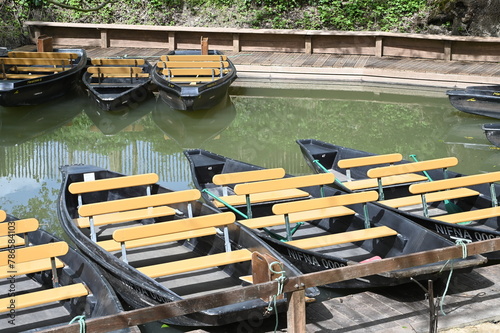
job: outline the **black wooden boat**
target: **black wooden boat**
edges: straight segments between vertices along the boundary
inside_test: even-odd
[[[81,49],[55,49],[54,52],[8,52],[8,56],[0,57],[0,105],[9,107],[13,106],[41,104],[63,95],[78,86],[82,71],[87,65],[87,56],[85,50]]]
[[[8,236],[4,236],[1,243],[3,248],[0,253],[11,253],[14,257],[26,249],[36,250],[36,253],[28,254],[30,258],[38,253],[49,252],[46,247],[61,246],[63,255],[58,255],[54,261],[57,268],[55,272],[51,269],[50,256],[54,253],[37,261],[42,266],[32,269],[22,267],[35,261],[21,263],[21,259],[9,259],[8,262],[11,266],[6,270],[2,268],[2,274],[7,273],[7,277],[2,278],[0,284],[0,302],[8,301],[9,306],[1,310],[0,331],[5,332],[33,332],[68,324],[72,320],[82,316],[88,319],[117,314],[123,311],[122,306],[115,293],[109,284],[102,276],[96,266],[75,250],[51,234],[38,228],[38,221],[34,219],[19,220],[9,215],[1,224],[2,231],[8,231]],[[137,327],[119,330],[118,332],[140,332]],[[14,235],[12,229],[23,234]],[[5,218],[5,213],[1,210],[0,215]],[[68,294],[77,296],[68,299]],[[41,245],[46,250],[38,250]],[[63,297],[52,296],[58,293]],[[43,260],[47,260],[47,265],[43,264]],[[26,239],[30,245],[25,246]],[[54,297],[48,302],[48,297]],[[82,289],[81,293],[76,290]],[[0,264],[5,265],[7,261]]]
[[[249,213],[242,205],[235,205],[231,208],[221,207],[214,202],[213,197],[222,198],[226,203],[230,203],[231,193],[238,193],[238,187],[262,186],[267,192],[273,183],[283,183],[301,178],[288,175],[275,180],[220,186],[211,182],[214,176],[219,175],[219,179],[213,179],[218,183],[222,179],[236,173],[249,175],[247,171],[270,170],[199,149],[192,149],[184,152],[189,161],[195,186],[203,192],[205,201],[221,211],[237,209],[241,211],[239,223],[253,229],[255,233],[292,262],[305,273],[356,264],[368,260],[393,257],[442,247],[453,246],[452,242],[391,211],[372,203],[356,202],[352,195],[332,187],[309,186],[300,188],[309,194],[309,198],[284,201],[274,200],[270,203],[252,204],[252,218],[248,219],[242,218]],[[396,285],[409,282],[411,278],[419,279],[435,278],[451,268],[440,262],[440,263],[406,269],[328,285],[333,288],[360,288]],[[287,225],[284,211],[287,207],[315,202],[324,195],[321,199],[350,200],[352,204],[335,206],[321,209],[310,209],[303,211],[289,212]],[[454,262],[454,268],[467,270],[486,261],[481,255]],[[376,234],[380,230],[388,230],[389,234],[375,238],[363,237],[353,239],[349,238],[363,233]],[[378,194],[373,191],[368,195],[372,197]],[[227,187],[227,194],[225,196],[223,187]]]
[[[489,142],[497,147],[500,147],[500,123],[488,123],[482,125],[482,130],[484,131],[485,135]]]
[[[148,98],[153,96],[153,91],[151,83],[151,75],[152,65],[147,61],[141,58],[97,58],[91,60],[91,65],[84,74],[82,80],[86,88],[91,99],[104,111],[115,111],[130,108],[135,108],[142,102]]]
[[[500,119],[500,86],[496,85],[494,86],[472,86],[462,89],[449,90],[446,92],[449,98],[450,103],[458,110],[471,114]]]
[[[202,55],[200,50],[176,50],[170,52],[166,55],[161,56],[160,61],[156,63],[153,70],[152,77],[154,83],[157,87],[161,98],[170,108],[178,110],[189,110],[210,109],[217,105],[226,95],[231,84],[237,77],[236,68],[229,58],[216,50],[210,50],[207,55]]]
[[[497,172],[483,174],[485,178],[480,182],[470,180],[471,185],[466,185],[456,188],[453,183],[460,184],[463,180],[472,177],[440,168],[426,171],[425,179],[420,184],[421,188],[432,184],[438,186],[440,182],[450,179],[447,183],[452,183],[446,189],[436,193],[416,191],[414,183],[404,183],[388,186],[383,186],[383,191],[386,195],[386,199],[379,202],[384,207],[398,213],[431,230],[451,240],[479,241],[496,237],[500,237],[500,230],[498,226],[498,217],[490,216],[475,220],[474,214],[479,213],[484,209],[495,210],[497,196],[500,192],[500,187],[494,180],[491,184],[484,179],[494,179],[499,176]],[[382,156],[313,139],[297,140],[304,157],[310,167],[318,173],[331,172],[338,176],[343,182],[336,182],[334,186],[345,190],[352,191],[352,187],[346,183],[346,169],[339,167],[339,162],[347,159],[375,156]],[[351,168],[351,182],[367,179],[369,171],[389,165],[385,163]],[[490,260],[500,260],[500,251],[484,254]],[[459,215],[470,211],[471,216],[463,222],[458,222]],[[402,160],[393,164],[415,163],[407,160]],[[405,206],[410,198],[415,199],[412,206]],[[426,195],[426,204],[422,203],[421,193]],[[403,198],[401,202],[397,203],[398,198]],[[354,190],[363,191],[368,188]],[[446,200],[442,195],[447,195]]]
[[[192,197],[201,198],[198,190],[178,191],[174,192],[157,184],[158,176],[154,174],[127,176],[97,167],[85,165],[62,166],[63,181],[59,201],[58,214],[64,230],[81,251],[99,265],[104,275],[124,301],[132,308],[141,308],[223,290],[236,289],[247,283],[249,274],[254,282],[264,281],[262,277],[252,273],[253,261],[246,260],[223,263],[219,257],[240,255],[255,251],[259,253],[254,259],[266,265],[264,272],[268,272],[266,257],[275,258],[282,263],[287,276],[297,276],[300,272],[252,233],[234,223],[234,214],[222,214]],[[268,303],[260,299],[229,305],[174,318],[164,319],[166,323],[184,326],[215,326],[262,316]],[[92,220],[78,217],[89,207],[102,207],[110,204],[114,206],[124,201],[128,203],[122,209],[126,210],[124,219],[118,217],[123,212],[92,216]],[[152,228],[167,228],[160,233],[153,231],[154,236],[126,242],[127,251],[120,252],[119,235],[128,234],[135,238],[146,226],[148,231]],[[212,221],[221,229],[210,227],[190,229],[191,224],[205,220]],[[140,211],[134,203],[138,200],[147,205],[146,211],[139,216]],[[306,291],[307,296],[314,297],[319,293],[315,287]],[[96,184],[114,182],[116,187],[105,187]],[[84,187],[100,186],[95,193],[88,189],[80,190]],[[278,301],[278,307],[283,310],[286,302],[282,299]],[[97,180],[83,182],[91,175]],[[98,222],[103,216],[106,220],[100,227]],[[142,246],[134,241],[147,242],[148,246]],[[124,223],[109,220],[115,216]],[[184,228],[182,232],[173,231],[177,227]],[[135,221],[129,221],[132,214]],[[162,205],[157,207],[153,201]],[[203,270],[201,265],[207,265]],[[74,194],[81,191],[85,193]]]

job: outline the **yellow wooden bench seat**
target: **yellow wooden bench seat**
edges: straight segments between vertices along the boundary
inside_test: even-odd
[[[126,176],[101,179],[89,181],[75,182],[69,185],[68,189],[70,193],[75,194],[80,194],[121,188],[146,185],[151,185],[157,183],[159,179],[158,175],[154,173],[146,173],[148,174],[143,174]]]
[[[87,296],[89,292],[85,285],[81,283],[77,283],[69,285],[25,294],[17,295],[13,298],[8,297],[0,299],[0,312],[6,312],[10,311],[9,306],[14,299],[16,309],[21,309],[49,303],[79,297]]]
[[[162,62],[169,61],[226,61],[228,56],[224,55],[163,55],[159,58]]]
[[[433,216],[432,218],[443,222],[454,223],[458,223],[472,221],[476,221],[484,219],[496,217],[500,216],[500,207],[496,206],[498,207],[493,207],[480,209],[452,214],[448,214],[440,216]]]
[[[165,216],[170,216],[175,215],[176,211],[172,208],[167,206],[160,206],[158,207],[151,207],[142,209],[138,209],[130,211],[119,212],[99,215],[93,217],[94,226],[99,226],[118,223],[147,219],[160,217]],[[90,221],[89,217],[79,217],[74,220],[76,224],[80,228],[90,228]]]
[[[333,174],[329,173],[325,173],[323,174],[317,174],[276,179],[265,181],[254,182],[241,184],[237,184],[234,189],[235,193],[238,195],[246,195],[265,192],[313,186],[332,184],[335,178]]]
[[[189,84],[191,85],[195,85],[199,83],[204,83],[211,82],[215,81],[210,77],[204,77],[184,76],[178,76],[169,79],[170,82],[181,83]]]
[[[7,216],[6,212],[4,210],[0,210],[0,222],[2,222],[6,220]]]
[[[80,216],[91,216],[128,211],[177,203],[198,200],[201,196],[200,192],[195,189],[190,190],[180,191],[149,195],[137,197],[114,200],[83,205],[78,210]]]
[[[372,239],[397,235],[397,231],[385,226],[378,227],[374,227],[366,229],[351,231],[328,235],[289,241],[286,243],[302,249],[308,249],[324,247],[341,244],[350,243]]]
[[[68,59],[34,58],[0,58],[0,64],[11,65],[50,65],[66,67],[70,66],[70,60]]]
[[[305,200],[299,200],[287,203],[275,204],[272,209],[274,214],[287,214],[299,212],[338,206],[343,206],[374,201],[378,200],[378,193],[375,191],[368,191],[366,192],[361,192],[345,194]]]
[[[367,175],[371,178],[379,178],[403,174],[425,171],[436,169],[443,169],[455,166],[458,164],[458,159],[455,157],[445,157],[447,158],[442,158],[430,160],[411,163],[407,163],[383,167],[379,167],[368,170]]]
[[[0,236],[0,249],[3,249],[9,246],[20,246],[25,244],[25,239],[19,236],[15,235],[13,236]]]
[[[26,67],[22,66],[14,66],[16,67],[9,69],[18,72],[28,72],[33,73],[42,72],[51,73],[61,72],[65,70],[65,68],[59,67],[42,67],[30,66]]]
[[[182,240],[201,237],[212,235],[216,234],[216,229],[212,227],[203,228],[170,234],[128,241],[125,244],[126,248],[129,249],[172,242]],[[119,251],[121,248],[121,244],[113,239],[109,240],[97,242],[97,244],[107,251],[110,252]]]
[[[310,193],[297,189],[285,189],[283,190],[272,191],[252,194],[251,193],[250,198],[251,203],[259,203],[273,201],[286,200],[291,199],[308,197]],[[229,195],[218,197],[227,203],[233,206],[244,205],[246,204],[246,195]],[[225,205],[219,201],[214,200],[214,204],[218,207],[224,207]]]
[[[134,66],[141,66],[145,64],[145,60],[144,59],[126,58],[127,59],[119,58],[114,59],[112,58],[93,58],[90,63],[94,66],[113,65]]]
[[[169,69],[178,68],[225,68],[229,67],[229,62],[225,61],[205,61],[207,62],[201,61],[170,61],[166,62],[158,62],[157,65],[160,68],[171,68]]]
[[[72,59],[76,59],[80,56],[76,53],[68,52],[31,52],[15,51],[12,51],[8,52],[8,57],[15,58],[49,58]]]
[[[386,154],[369,156],[344,159],[340,160],[337,164],[339,168],[347,169],[364,166],[368,166],[382,164],[389,164],[402,161],[403,156],[399,153],[393,153],[391,154]]]
[[[43,259],[34,260],[23,262],[15,263],[14,270],[8,265],[4,266],[0,266],[0,279],[7,278],[12,275],[22,275],[46,271],[53,269],[52,262],[52,258],[41,258]],[[59,259],[54,257],[55,268],[61,268],[66,265]]]
[[[97,66],[93,67],[88,67],[87,72],[96,75],[101,78],[124,78],[131,77],[129,78],[149,77],[149,73],[143,73],[143,69],[140,67],[112,67],[106,66],[102,67]]]
[[[35,79],[46,76],[48,74],[4,74],[0,73],[0,77],[4,79]]]
[[[221,72],[219,68],[175,68],[171,69],[167,68],[162,70],[162,73],[166,76],[171,79],[178,76],[210,76],[215,78],[219,77]]]
[[[39,221],[33,218],[18,220],[0,223],[0,249],[5,248],[9,246],[15,246],[26,245],[26,238],[20,238],[17,234],[25,234],[26,237],[26,233],[34,231],[38,229],[39,225]]]
[[[409,183],[425,181],[428,179],[424,176],[413,173],[408,173],[410,174],[405,174],[385,177],[381,178],[382,186],[388,186]],[[349,189],[353,191],[374,188],[378,187],[378,179],[363,179],[344,182],[342,184]]]
[[[470,186],[487,183],[491,183],[500,181],[500,171],[492,172],[481,174],[458,177],[447,179],[438,180],[431,182],[423,184],[417,184],[411,185],[409,189],[411,193],[416,194],[425,193],[444,190],[453,188]]]
[[[479,195],[480,193],[474,190],[467,188],[459,188],[453,189],[427,193],[425,198],[426,202],[434,202],[454,199],[467,197],[472,196]],[[381,204],[395,208],[397,208],[422,204],[422,195],[412,195],[393,199],[379,201]]]
[[[163,276],[171,275],[220,266],[246,261],[250,261],[252,258],[252,252],[247,249],[242,249],[229,252],[220,253],[177,261],[137,268],[139,271],[148,276],[153,278]]]
[[[225,185],[243,183],[268,180],[282,178],[285,176],[285,170],[282,168],[269,168],[271,169],[266,169],[246,171],[240,172],[217,174],[212,178],[212,182],[216,185]]]
[[[318,220],[325,218],[330,218],[350,215],[354,215],[355,211],[343,206],[338,206],[336,207],[331,207],[319,209],[300,212],[292,213],[288,215],[289,223],[293,223]],[[264,228],[286,224],[285,215],[280,215],[272,215],[237,221],[241,224],[251,229]]]

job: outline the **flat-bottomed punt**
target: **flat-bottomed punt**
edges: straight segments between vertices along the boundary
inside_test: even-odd
[[[220,213],[198,200],[201,196],[198,190],[172,191],[157,184],[159,176],[152,174],[127,176],[93,166],[77,165],[62,167],[63,178],[58,211],[63,228],[81,251],[99,265],[104,275],[127,304],[135,309],[224,290],[236,289],[249,283],[263,282],[274,278],[268,269],[270,264],[274,270],[284,270],[287,276],[297,276],[299,271],[252,233],[236,224],[234,213]],[[264,300],[256,299],[199,312],[189,315],[166,319],[166,323],[184,326],[217,326],[263,315],[268,304]],[[306,291],[307,297],[315,297],[319,293],[315,287]],[[285,300],[278,300],[278,308],[284,309]],[[263,270],[254,270],[253,265],[264,265]],[[282,268],[273,266],[275,261],[282,263]]]
[[[478,115],[493,118],[500,119],[500,85],[495,85],[493,86],[471,86],[464,89],[459,89],[449,90],[446,92],[449,98],[450,104],[460,111],[475,115]]]
[[[0,328],[1,332],[32,332],[68,324],[72,320],[82,316],[88,319],[117,314],[124,310],[110,284],[102,277],[97,267],[63,241],[41,229],[37,220],[33,218],[19,220],[0,210],[0,273],[1,277],[0,288],[0,305],[2,318]],[[118,331],[123,333],[140,330],[133,328]]]
[[[447,169],[457,164],[456,158],[450,157],[418,162],[412,162],[402,159],[401,153],[378,155],[312,139],[297,140],[304,157],[311,168],[319,173],[330,172],[338,175],[342,182],[336,182],[334,186],[353,191],[363,191],[376,189],[386,197],[379,199],[378,204],[399,214],[451,240],[476,241],[500,237],[498,222],[500,214],[498,203],[500,172],[496,172],[474,175],[464,175]],[[385,184],[384,179],[401,176],[406,177],[414,172],[425,179]],[[500,260],[500,252],[492,252],[484,255],[490,260]],[[354,187],[351,185],[371,181],[371,187]],[[390,162],[389,158],[394,155],[399,155],[398,160]],[[351,169],[348,177],[347,166]]]
[[[453,243],[407,219],[374,203],[378,198],[377,191],[348,194],[327,185],[334,181],[333,174],[318,174],[299,176],[290,176],[281,168],[267,169],[198,149],[184,151],[189,161],[195,186],[203,192],[205,201],[221,211],[234,211],[239,218],[238,223],[250,229],[298,267],[305,273],[357,264],[364,261],[392,257],[449,246]],[[411,278],[419,279],[435,278],[451,268],[442,262],[433,265],[417,266],[411,268],[328,285],[333,288],[363,288],[395,285],[409,282]],[[484,257],[474,256],[454,263],[454,267],[469,270],[485,261]]]
[[[90,98],[104,111],[115,111],[136,106],[153,95],[151,84],[151,75],[152,66],[148,61],[138,58],[97,58],[91,60],[91,65],[84,74],[82,80],[89,93]]]
[[[153,71],[153,81],[157,87],[161,98],[170,108],[178,110],[190,110],[209,109],[215,106],[227,95],[228,89],[232,82],[236,79],[237,75],[235,67],[228,57],[215,50],[210,50],[208,54],[203,54],[198,50],[175,50],[166,55],[161,56],[161,60],[155,64]]]
[[[8,107],[26,105],[35,105],[47,102],[68,93],[72,89],[76,88],[79,83],[81,73],[87,64],[87,56],[85,50],[81,49],[55,49],[54,52],[8,52],[7,56],[0,57],[0,105]]]

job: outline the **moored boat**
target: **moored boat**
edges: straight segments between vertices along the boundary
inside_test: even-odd
[[[184,152],[189,161],[195,186],[203,192],[205,201],[221,211],[240,211],[238,223],[248,227],[305,273],[356,264],[366,261],[392,257],[454,245],[454,243],[426,229],[404,217],[373,203],[378,198],[377,191],[349,194],[329,186],[311,185],[315,175],[297,176],[286,175],[282,168],[267,169],[199,149],[191,149]],[[325,287],[338,288],[363,288],[395,285],[409,282],[411,278],[420,279],[435,278],[451,268],[442,262],[435,264],[411,268],[328,285]],[[486,261],[483,256],[474,256],[454,263],[453,267],[468,270]],[[278,196],[287,194],[296,197],[285,200],[278,200]],[[334,176],[330,175],[323,180],[328,185],[328,180],[333,181]],[[259,201],[265,197],[268,201]],[[297,196],[302,191],[305,195]],[[250,201],[250,208],[245,205]]]
[[[102,276],[96,266],[75,250],[69,247],[66,242],[62,241],[48,232],[38,228],[38,220],[31,218],[20,220],[0,211],[1,217],[6,219],[0,223],[2,238],[0,254],[11,254],[11,257],[2,256],[1,271],[3,276],[0,286],[0,301],[3,305],[1,312],[0,331],[5,332],[33,332],[65,325],[74,319],[80,319],[84,323],[84,319],[90,319],[117,314],[124,310],[114,291],[106,280]],[[134,327],[120,330],[117,332],[139,332],[138,328]],[[56,265],[52,269],[51,261]]]
[[[489,142],[497,147],[500,147],[500,123],[486,123],[488,124],[483,124],[481,128],[484,132],[486,137]]]
[[[128,108],[135,108],[142,102],[153,95],[151,83],[151,75],[152,65],[144,59],[140,58],[96,58],[91,60],[91,65],[83,75],[82,80],[89,93],[90,98],[104,111],[116,111]]]
[[[81,73],[87,64],[87,55],[84,49],[54,49],[54,52],[18,52],[14,51],[8,52],[8,56],[0,57],[0,105],[10,107],[24,105],[35,105],[47,102],[63,95],[76,88],[80,80]]]
[[[473,86],[462,89],[447,90],[446,94],[448,95],[450,103],[458,110],[471,114],[500,119],[500,86]]]
[[[202,54],[200,50],[175,50],[170,52],[166,55],[162,55],[160,59],[153,68],[152,79],[158,90],[162,101],[167,104],[170,108],[178,110],[189,110],[210,109],[217,105],[226,95],[231,84],[237,77],[236,68],[229,58],[216,50],[211,50],[206,54]]]
[[[426,161],[421,161],[422,165],[434,165],[432,169],[423,170],[417,174],[426,178],[424,179],[389,185],[382,186],[382,190],[386,195],[385,199],[377,203],[451,240],[479,241],[496,237],[500,237],[500,229],[498,228],[496,208],[497,196],[500,192],[500,188],[497,183],[500,176],[499,172],[494,172],[475,175],[464,175],[442,167],[438,167],[435,161],[449,160],[449,158]],[[331,172],[339,176],[343,181],[334,185],[350,191],[363,191],[377,188],[377,177],[373,177],[374,173],[388,169],[390,165],[387,161],[381,163],[381,159],[394,155],[399,155],[399,161],[392,164],[395,166],[407,164],[407,170],[411,170],[412,164],[418,163],[402,159],[401,154],[394,154],[378,155],[313,139],[297,140],[304,157],[310,167],[318,173]],[[350,179],[348,179],[346,165],[353,164],[357,157],[359,162],[364,158],[367,163],[369,158],[377,158],[378,162],[352,167],[350,171]],[[490,260],[500,260],[500,252],[492,252],[484,255]],[[371,182],[372,186],[361,188],[352,186],[367,181]],[[400,175],[407,177],[408,173]]]
[[[140,308],[224,290],[236,289],[250,282],[262,282],[272,277],[259,275],[251,269],[255,260],[261,264],[271,264],[276,260],[282,263],[286,276],[297,276],[300,272],[252,233],[236,224],[232,213],[222,214],[199,201],[200,195],[198,190],[172,191],[157,184],[158,176],[154,174],[127,176],[94,166],[84,165],[62,166],[63,181],[59,201],[58,213],[62,226],[71,239],[83,253],[99,265],[104,275],[124,301],[132,308]],[[215,326],[262,316],[268,304],[265,300],[257,299],[211,309],[180,317],[165,319],[166,323],[184,326]],[[305,294],[310,297],[318,296],[317,288],[309,288]],[[285,299],[277,301],[281,310],[285,305]]]

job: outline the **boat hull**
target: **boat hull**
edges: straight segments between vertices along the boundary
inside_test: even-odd
[[[215,81],[199,85],[182,85],[167,81],[161,73],[161,69],[155,66],[152,75],[152,79],[158,90],[161,100],[170,108],[178,110],[190,111],[204,109],[211,109],[221,102],[227,94],[229,87],[237,76],[236,69],[232,63],[228,59],[230,71],[229,74],[215,80]],[[177,50],[168,53],[171,55],[198,55],[202,53],[198,50]],[[220,51],[209,51],[209,54],[221,55]]]
[[[103,274],[123,300],[132,308],[142,308],[183,299],[179,291],[175,291],[168,286],[176,283],[179,278],[169,279],[160,282],[143,274],[117,257],[96,244],[73,223],[76,212],[78,201],[77,197],[69,193],[68,186],[73,182],[83,180],[83,173],[96,173],[96,179],[122,176],[121,174],[91,166],[65,166],[61,169],[64,179],[59,200],[58,214],[62,225],[67,234],[80,250],[100,267]],[[218,326],[247,319],[253,316],[263,316],[267,303],[258,299],[197,312],[193,314],[161,320],[165,323],[183,326]],[[246,229],[234,224],[228,229],[231,241],[245,248],[275,257],[279,257],[277,253]],[[187,240],[178,246],[190,251],[202,254],[224,252],[224,242],[218,235]],[[250,263],[246,263],[226,265],[222,271],[228,280],[241,284],[239,276],[248,274],[251,267]],[[191,202],[193,215],[197,216],[216,213],[218,212],[198,201]],[[121,192],[109,191],[109,196],[115,199],[133,196],[137,196],[140,191],[145,192],[145,188],[135,187]],[[286,271],[290,277],[301,273],[289,263],[284,261]],[[191,272],[185,278],[189,287],[196,289],[195,275]],[[169,205],[177,209],[187,216],[187,204]],[[310,297],[318,296],[319,291],[315,288],[309,288],[305,293]],[[172,191],[157,185],[154,193],[167,193]],[[285,301],[281,299],[278,303],[280,311],[285,309]],[[207,281],[199,281],[200,286],[211,287]],[[107,199],[101,196],[90,200],[102,201]],[[215,281],[214,285],[224,283],[224,281]],[[146,223],[157,222],[148,220],[140,222]]]
[[[469,87],[465,89],[457,90],[451,90],[447,91],[450,103],[458,110],[471,114],[500,119],[500,87],[496,86],[481,87],[477,86],[478,87]]]
[[[330,248],[321,248],[321,251],[307,250],[292,246],[272,236],[268,231],[283,233],[284,227],[282,226],[266,231],[262,229],[253,229],[255,233],[288,259],[304,273],[313,272],[355,264],[361,261],[379,257],[383,258],[392,257],[449,246],[455,244],[448,240],[393,212],[369,202],[367,206],[371,226],[387,226],[399,233],[396,238],[391,237],[346,244]],[[263,168],[254,165],[228,158],[200,149],[192,149],[184,151],[185,156],[189,159],[194,185],[205,194],[205,202],[213,204],[213,199],[203,190],[207,189],[212,193],[216,187],[210,182],[214,174],[258,170]],[[420,267],[370,276],[327,285],[324,287],[335,288],[363,288],[388,286],[401,284],[409,282],[412,278],[420,280],[435,279],[443,274],[444,262]],[[357,214],[336,218],[329,218],[313,221],[308,221],[307,225],[299,228],[296,234],[298,238],[321,234],[330,234],[361,229],[365,227],[364,211],[363,205],[349,205]],[[272,215],[272,207],[276,202],[252,205],[253,217]],[[462,270],[469,270],[485,261],[482,256],[477,256],[455,263],[460,265]],[[301,189],[310,193],[313,198],[321,197],[321,189],[317,185]],[[346,192],[330,187],[324,187],[325,196],[345,195]],[[244,210],[240,205],[234,208]]]
[[[11,107],[29,105],[36,105],[41,104],[62,96],[73,90],[77,90],[81,76],[82,71],[85,67],[87,62],[87,56],[85,50],[81,49],[56,49],[57,52],[71,52],[79,54],[78,63],[72,68],[63,72],[52,74],[37,78],[26,80],[0,80],[0,105],[6,107]]]
[[[458,239],[463,239],[467,241],[478,241],[500,237],[500,233],[496,218],[489,219],[485,221],[483,227],[475,227],[464,224],[452,224],[425,217],[422,215],[408,212],[403,209],[396,209],[391,207],[378,204],[413,221],[434,232],[454,242]],[[303,155],[307,163],[315,172],[320,173],[325,171],[317,163],[312,161],[317,161],[327,169],[337,175],[345,175],[345,170],[337,167],[339,160],[344,159],[358,157],[369,156],[374,154],[354,149],[344,147],[312,139],[304,139],[302,140],[297,140]],[[467,211],[473,208],[478,209],[492,207],[491,201],[489,184],[470,186],[471,189],[478,191],[482,195],[475,197],[468,197],[458,201],[451,201],[463,211]],[[384,188],[384,193],[387,199],[395,198],[411,194],[408,189],[410,183],[396,186]],[[368,178],[366,172],[374,166],[363,167],[355,168],[352,174],[353,179],[363,179]],[[444,179],[445,176],[441,170],[431,170],[426,171],[432,180],[437,180]],[[500,251],[484,254],[489,260],[500,260]],[[451,178],[460,177],[464,175],[448,170],[446,177]],[[434,208],[446,211],[444,203],[440,202]],[[500,185],[496,184],[495,187],[496,193],[500,193]],[[336,187],[349,190],[340,184],[335,183]],[[400,163],[412,163],[404,160]]]
[[[500,123],[487,123],[489,124],[484,124],[482,125],[482,129],[484,132],[486,137],[489,142],[497,147],[500,147]]]

